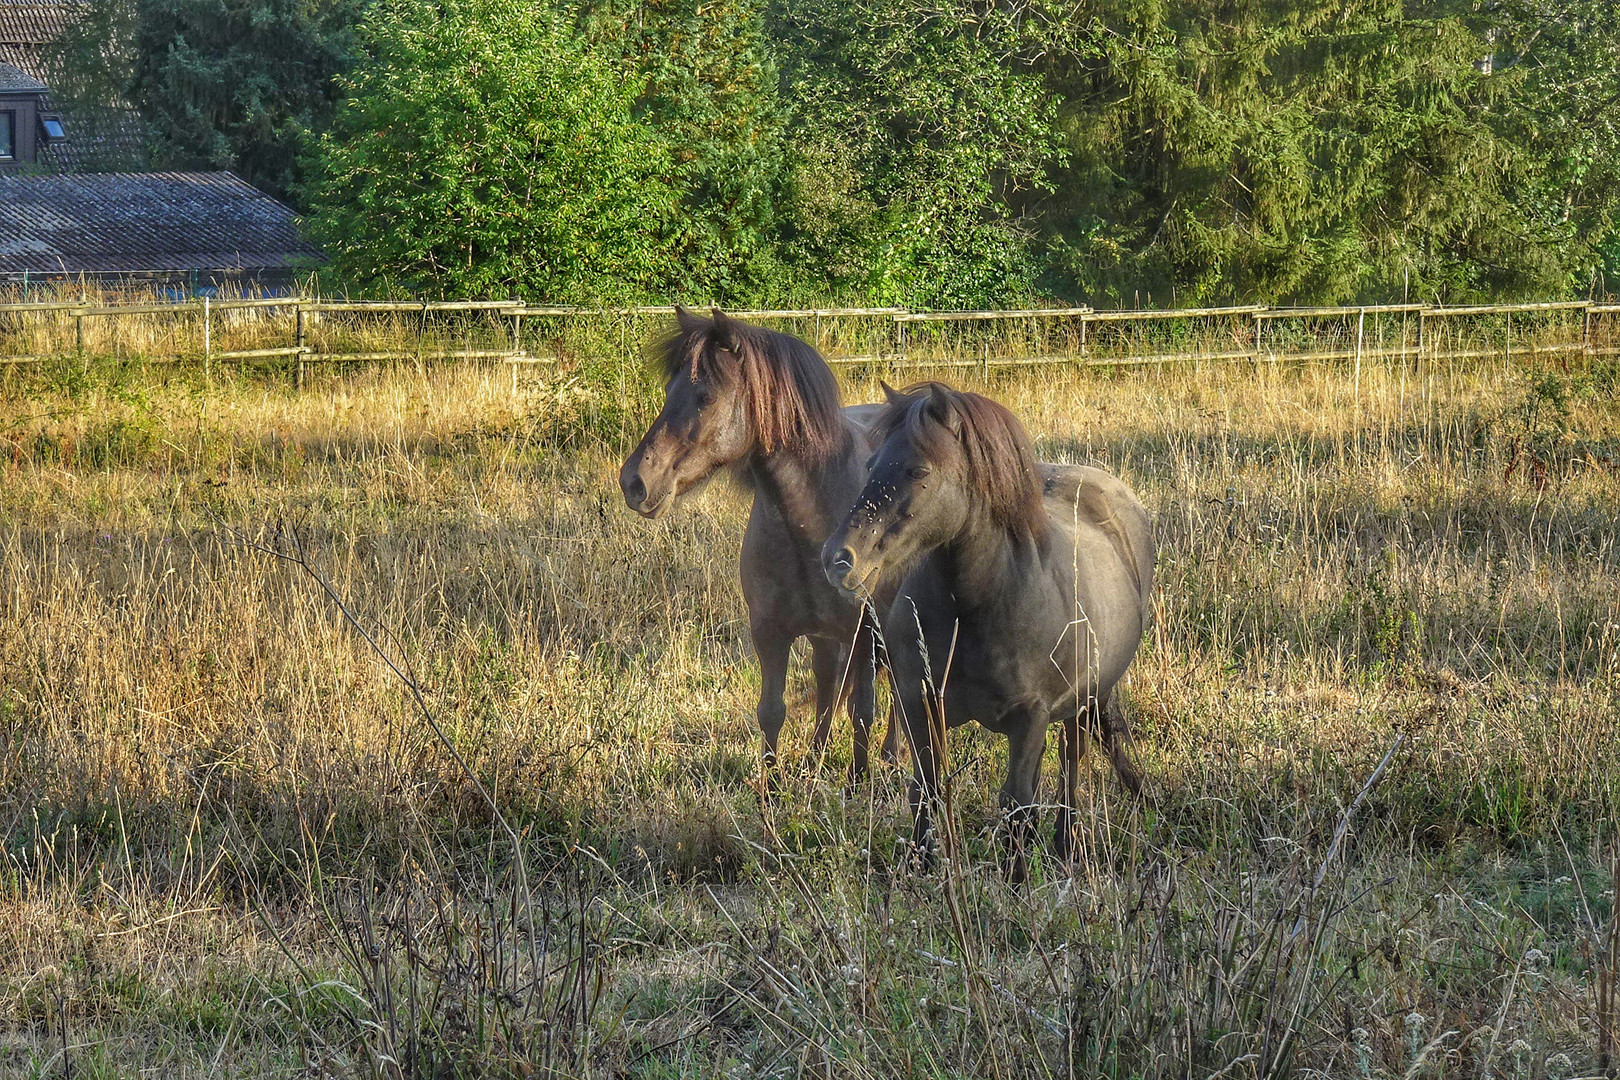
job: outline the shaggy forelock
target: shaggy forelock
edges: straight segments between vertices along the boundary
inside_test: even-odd
[[[964,485],[982,500],[993,521],[1017,535],[1033,536],[1043,532],[1047,523],[1042,496],[1042,488],[1031,439],[1018,419],[999,403],[975,393],[956,390],[942,383],[928,382],[910,385],[886,408],[877,421],[878,436],[885,440],[902,431],[921,455],[937,465],[949,444],[955,442],[964,463]],[[936,416],[936,405],[945,412]]]
[[[746,411],[756,444],[764,453],[789,452],[819,463],[842,447],[849,434],[840,419],[841,401],[836,380],[823,358],[809,345],[792,336],[729,318],[730,350],[718,348],[714,319],[687,315],[688,326],[679,328],[655,348],[666,382],[683,373],[693,379],[704,378],[723,383],[734,383],[746,398]]]

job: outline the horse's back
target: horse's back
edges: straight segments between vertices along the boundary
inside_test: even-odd
[[[875,428],[878,420],[887,407],[885,403],[866,403],[855,405],[844,406],[842,410],[843,416],[858,441],[869,451],[875,451],[879,446]]]
[[[1148,602],[1153,586],[1155,548],[1150,515],[1132,489],[1120,479],[1107,471],[1087,465],[1044,463],[1040,464],[1047,513],[1056,524],[1082,532],[1100,533],[1117,554],[1144,605]],[[1075,543],[1084,544],[1085,537],[1077,534]]]
[[[842,410],[843,414],[850,422],[863,429],[870,430],[887,407],[884,403],[865,403],[861,404],[844,406]]]

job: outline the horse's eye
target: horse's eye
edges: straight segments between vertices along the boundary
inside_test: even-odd
[[[926,465],[918,465],[909,469],[908,473],[911,478],[915,480],[921,480],[926,478],[931,472],[931,468]]]
[[[700,408],[706,408],[712,405],[715,399],[713,394],[707,391],[700,391],[697,396],[697,401]]]

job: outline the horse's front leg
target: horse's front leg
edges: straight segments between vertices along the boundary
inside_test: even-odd
[[[944,722],[942,713],[936,715],[936,707],[942,705],[932,693],[925,690],[919,678],[911,679],[897,673],[894,678],[896,702],[912,751],[913,778],[908,794],[914,820],[910,856],[912,866],[920,872],[932,868],[934,851],[933,817],[941,808],[941,763],[943,759]]]
[[[815,684],[816,708],[816,721],[810,744],[810,761],[819,764],[824,755],[829,738],[833,719],[841,696],[841,684],[848,658],[848,651],[835,642],[813,636],[811,640],[812,652],[812,666]]]
[[[1036,798],[1048,723],[1046,716],[1027,711],[1008,726],[1009,756],[1007,774],[1001,793],[1001,805],[1008,832],[1006,871],[1009,881],[1015,885],[1022,885],[1028,877],[1028,856],[1038,812]]]
[[[849,778],[851,786],[865,776],[869,768],[869,739],[875,711],[875,662],[874,641],[870,623],[863,614],[853,645],[848,676],[850,682],[849,713],[852,724],[852,760]]]
[[[792,639],[773,631],[764,631],[754,628],[754,646],[761,668],[761,692],[756,714],[762,740],[762,759],[767,793],[775,790],[778,782],[778,739],[786,717],[785,693],[788,662]]]

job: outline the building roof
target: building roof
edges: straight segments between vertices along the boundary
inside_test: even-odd
[[[0,176],[0,273],[133,272],[147,270],[253,270],[282,269],[319,260],[319,252],[302,238],[294,211],[227,172],[211,173],[124,173]]]
[[[58,39],[72,24],[85,15],[88,9],[86,4],[75,2],[50,3],[39,0],[0,0],[0,64],[10,65],[37,79],[46,79],[44,48]]]
[[[48,110],[56,108],[62,117],[66,136],[64,140],[41,147],[36,171],[53,172],[135,171],[145,168],[149,160],[145,127],[135,110],[110,106],[91,106],[78,104],[66,109],[47,97],[45,104]]]
[[[71,25],[86,13],[87,5],[83,3],[65,2],[43,2],[39,0],[0,0],[0,44],[40,46],[55,41]]]
[[[0,61],[0,93],[10,94],[15,93],[32,93],[43,94],[49,88],[43,82],[11,64]]]

